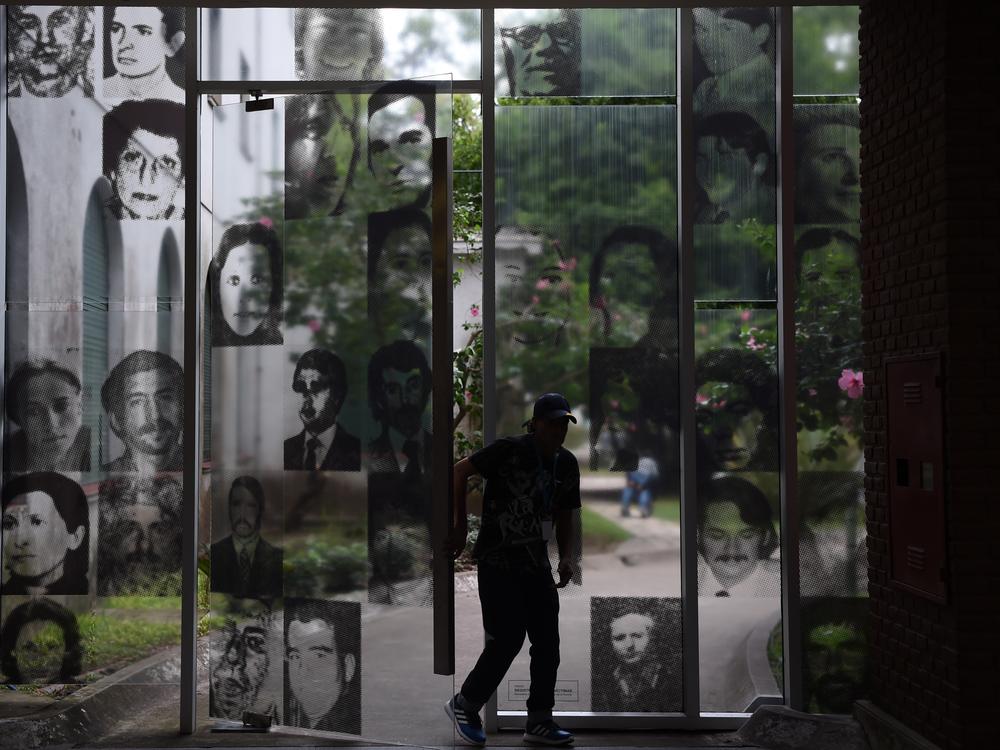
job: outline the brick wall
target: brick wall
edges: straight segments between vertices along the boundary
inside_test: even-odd
[[[932,1],[868,0],[861,11],[862,237],[866,474],[872,628],[873,702],[942,748],[992,747],[1000,671],[1000,484],[992,476],[1000,461],[1000,115],[996,101],[1000,98],[1000,17],[995,4]],[[944,352],[947,531],[950,600],[940,605],[890,586],[885,402],[882,387],[883,363],[886,356],[936,351]]]

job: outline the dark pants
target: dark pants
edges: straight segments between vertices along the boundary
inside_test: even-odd
[[[551,571],[546,569],[527,572],[515,572],[480,564],[478,571],[479,590],[486,641],[482,654],[461,688],[462,696],[470,703],[478,707],[486,703],[503,679],[512,662],[520,651],[526,634],[530,643],[530,688],[527,706],[530,720],[537,721],[550,716],[554,703],[554,692],[559,659],[558,613],[559,602]]]

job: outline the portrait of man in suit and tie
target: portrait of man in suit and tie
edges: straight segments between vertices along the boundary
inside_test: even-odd
[[[285,470],[360,471],[360,439],[348,431],[337,421],[347,394],[346,368],[339,356],[326,349],[311,349],[301,356],[296,365],[291,387],[299,400],[298,413],[304,429],[284,442],[284,466]]]
[[[279,597],[282,593],[282,572],[283,550],[261,538],[261,529],[266,507],[264,490],[260,480],[250,476],[240,476],[233,481],[229,491],[227,503],[231,534],[211,545],[211,591],[230,594],[240,597]]]
[[[368,369],[369,399],[374,419],[381,424],[381,433],[369,445],[371,473],[402,473],[404,477],[418,479],[430,470],[432,447],[431,433],[423,427],[423,418],[432,388],[431,373],[425,354],[413,343],[402,339],[378,349],[371,358]]]

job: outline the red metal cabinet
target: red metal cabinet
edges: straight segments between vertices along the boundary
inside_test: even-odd
[[[932,354],[891,360],[886,363],[885,376],[887,403],[889,512],[892,572],[894,583],[938,601],[946,600],[946,546],[944,493],[943,390],[940,354]]]

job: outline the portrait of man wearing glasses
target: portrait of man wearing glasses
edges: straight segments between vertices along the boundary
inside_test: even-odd
[[[578,95],[580,91],[581,27],[579,10],[561,10],[556,18],[544,23],[534,23],[499,28],[510,96],[559,96]]]

